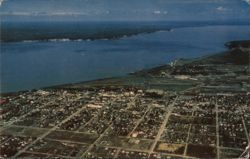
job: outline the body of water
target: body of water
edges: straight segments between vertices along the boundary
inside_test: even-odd
[[[229,41],[236,40],[245,40],[250,38],[250,25],[230,25],[232,24],[224,25],[174,25],[164,24],[158,25],[150,23],[152,25],[127,25],[130,27],[124,27],[124,25],[116,26],[109,28],[110,25],[101,25],[97,27],[88,26],[88,28],[82,29],[89,35],[79,33],[79,28],[81,31],[81,26],[71,28],[65,33],[66,37],[60,35],[60,31],[56,32],[51,28],[44,26],[38,31],[36,26],[30,27],[27,31],[27,26],[23,25],[19,35],[18,29],[9,25],[10,30],[4,30],[5,33],[1,45],[1,92],[10,92],[45,87],[55,85],[85,81],[102,78],[117,76],[121,76],[141,69],[153,67],[165,64],[179,58],[192,58],[212,54],[226,50],[224,44]],[[37,33],[30,34],[30,29]],[[167,31],[171,28],[174,30]]]

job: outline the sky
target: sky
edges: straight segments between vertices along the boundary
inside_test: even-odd
[[[218,20],[250,20],[249,15],[250,0],[0,0],[0,16],[3,21],[42,21],[46,20],[51,21],[124,21],[150,21],[154,20],[159,21],[195,21]]]

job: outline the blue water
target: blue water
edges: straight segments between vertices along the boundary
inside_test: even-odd
[[[233,40],[245,40],[250,38],[250,29],[249,25],[210,25],[212,26],[184,27],[177,27],[172,31],[161,31],[148,34],[139,34],[135,36],[125,37],[118,39],[102,39],[91,41],[69,41],[65,40],[59,41],[45,41],[21,42],[1,43],[1,92],[10,92],[30,89],[62,84],[68,83],[72,83],[108,77],[119,76],[145,68],[148,68],[168,63],[173,60],[179,58],[188,58],[199,57],[211,54],[225,50],[224,43]]]

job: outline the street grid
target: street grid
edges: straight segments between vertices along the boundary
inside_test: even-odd
[[[204,103],[195,100],[196,96],[183,95],[173,96],[173,100],[168,97],[172,95],[164,95],[159,99],[155,99],[151,101],[151,97],[143,96],[144,92],[136,96],[133,92],[132,95],[125,98],[129,98],[129,100],[121,110],[129,113],[128,109],[136,105],[135,102],[137,99],[142,100],[144,99],[152,102],[150,103],[146,103],[147,107],[139,118],[135,122],[134,126],[128,134],[123,136],[115,136],[119,139],[124,139],[122,144],[106,145],[101,143],[104,137],[113,135],[112,130],[113,123],[111,122],[102,133],[85,132],[80,132],[78,128],[74,131],[61,129],[59,126],[68,121],[85,109],[89,109],[87,104],[92,103],[97,101],[93,99],[80,106],[75,112],[66,117],[53,127],[49,128],[45,128],[16,124],[21,120],[28,116],[26,114],[10,122],[2,123],[1,134],[2,137],[7,136],[6,140],[1,142],[1,146],[5,145],[15,137],[30,138],[26,133],[30,131],[41,132],[32,134],[33,140],[27,142],[26,146],[21,146],[12,157],[20,157],[41,156],[51,158],[55,157],[70,158],[89,158],[100,157],[97,152],[92,152],[95,147],[99,147],[103,148],[105,152],[112,148],[114,152],[110,157],[117,158],[124,157],[124,152],[128,158],[130,153],[134,154],[138,153],[140,157],[149,158],[157,158],[157,156],[168,156],[173,158],[177,157],[184,158],[201,158],[207,156],[197,156],[189,152],[189,145],[195,145],[199,147],[206,146],[213,150],[210,152],[211,158],[221,158],[221,149],[230,151],[234,151],[239,153],[244,151],[244,144],[237,147],[228,147],[219,142],[222,135],[220,132],[220,120],[219,115],[220,111],[217,102],[209,100],[204,102],[212,103],[215,102],[215,107],[211,110],[215,112],[215,123],[209,121],[205,121],[206,124],[215,124],[216,129],[214,133],[216,135],[214,144],[202,143],[202,138],[200,144],[190,142],[190,138],[194,136],[193,132],[191,130],[195,124],[200,125],[204,123],[196,123],[193,121],[189,121],[189,117],[194,120],[194,112],[200,108]],[[162,115],[163,117],[157,126],[157,132],[155,136],[139,137],[132,137],[133,133],[139,128],[144,121],[146,116],[155,109],[156,110],[160,109],[164,112]],[[180,125],[185,123],[189,125],[185,142],[181,144],[178,142],[172,141],[168,141],[162,138],[163,133],[170,131],[165,127],[172,122],[179,123]],[[54,151],[51,150],[47,152],[40,151],[42,148],[35,150],[31,147],[33,147],[42,140],[53,141],[61,144],[70,145],[74,147],[81,145],[72,156],[61,155],[55,144]],[[52,132],[60,134],[68,133],[70,135],[81,134],[89,136],[96,136],[92,141],[84,141],[73,139],[74,140],[65,139],[55,138],[49,136]],[[179,114],[174,113],[173,110],[181,108],[178,105],[184,104],[186,100],[192,106],[191,112],[191,116],[187,116]],[[244,140],[245,138],[249,143],[249,132],[243,116],[240,117],[243,126],[245,136],[240,137]],[[138,147],[128,146],[131,139],[138,140],[139,145],[141,141],[145,141],[146,143],[150,143],[148,147],[143,147],[146,145],[142,145]],[[104,103],[101,108],[92,108],[94,109],[98,109],[95,113],[84,125],[86,125],[97,118],[99,112],[100,114],[107,103]],[[166,102],[162,105],[153,103],[158,100]],[[175,121],[175,117],[182,117],[187,120]],[[174,149],[173,151],[167,149],[171,149],[171,144],[179,148]],[[158,149],[162,142],[165,147],[166,151],[162,148]],[[115,104],[117,99],[114,99],[109,105]],[[17,132],[11,130],[16,128],[21,130]],[[202,95],[206,98],[211,99],[208,95]],[[214,96],[216,101],[218,96]],[[177,151],[183,149],[181,153]],[[132,143],[132,145],[136,145],[137,143]],[[182,109],[180,112],[185,113]],[[80,147],[84,145],[84,149]],[[204,148],[202,151],[206,151]]]

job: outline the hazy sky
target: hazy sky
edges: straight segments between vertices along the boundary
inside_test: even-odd
[[[81,20],[85,21],[94,20],[134,20],[138,21],[155,20],[171,21],[180,20],[214,20],[243,19],[249,19],[249,14],[250,0],[0,0],[0,15],[3,20]]]

